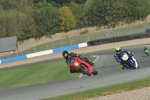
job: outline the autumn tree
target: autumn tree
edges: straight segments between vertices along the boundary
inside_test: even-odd
[[[68,8],[70,7],[65,6],[61,8],[59,12],[59,18],[60,20],[59,27],[60,25],[59,30],[62,31],[68,31],[72,29],[76,26],[76,21],[70,9]]]
[[[59,12],[58,14],[58,9],[54,7],[50,4],[45,2],[41,2],[37,4],[35,9],[34,12],[34,16],[33,16],[35,21],[36,29],[36,38],[40,38],[44,35],[48,36],[53,34],[57,32],[58,30],[58,23],[59,19],[58,16]]]
[[[82,4],[86,2],[86,0],[45,0],[48,2],[52,4],[56,7],[68,6],[70,2],[74,2],[80,4]],[[39,0],[35,0],[37,1]]]
[[[25,14],[22,13],[15,10],[8,10],[10,11],[5,11],[1,12],[0,17],[0,24],[1,22],[0,26],[0,30],[1,28],[0,33],[1,33],[0,36],[1,37],[17,36],[21,35],[19,34],[22,33],[22,30],[24,26],[24,24]]]
[[[92,1],[88,7],[87,11],[86,12],[90,22],[89,23],[90,25],[103,26],[115,27],[118,23],[123,22],[132,22],[141,19],[146,18],[146,17],[150,12],[148,9],[150,6],[150,1],[146,0],[92,0]]]
[[[117,0],[93,0],[92,3],[91,1],[89,6],[88,4],[88,10],[87,14],[89,18],[90,24],[98,26],[104,26],[115,27],[118,22],[121,21],[123,14],[123,9],[124,9],[122,4],[120,3],[123,1]]]
[[[126,5],[128,9],[127,9],[126,13],[126,17],[128,22],[134,22],[134,21],[143,19],[147,17],[148,15],[149,13],[150,15],[150,9],[149,11],[150,7],[150,1],[148,0],[126,0],[125,3],[125,7]]]
[[[4,9],[5,10],[9,10],[12,9],[10,10],[24,11],[29,8],[33,6],[33,1],[31,0],[0,0],[0,6],[1,4]]]
[[[72,1],[69,3],[69,8],[70,8],[75,18],[76,22],[76,28],[81,28],[86,26],[87,25],[86,22],[87,21],[84,16],[85,16],[84,6],[81,4],[76,3]]]
[[[29,39],[30,38],[34,38],[36,33],[35,20],[34,22],[33,13],[33,9],[29,9],[25,11],[24,12],[25,16],[23,21],[24,25],[22,29],[22,31],[19,36],[18,39],[19,41],[23,41]]]

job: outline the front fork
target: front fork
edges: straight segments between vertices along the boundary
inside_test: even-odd
[[[128,61],[124,61],[126,62],[122,62],[120,65],[120,66],[122,69],[125,68],[130,68],[128,64]]]

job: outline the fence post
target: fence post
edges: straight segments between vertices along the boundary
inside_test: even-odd
[[[16,53],[18,57],[18,49],[16,47]]]
[[[52,49],[54,49],[53,41],[51,42],[52,44]]]
[[[61,47],[62,47],[62,43],[60,42]]]
[[[140,23],[141,25],[141,33],[143,29],[142,24],[143,26],[143,24],[142,20]]]
[[[118,36],[120,36],[119,27],[119,23],[118,26]]]
[[[47,45],[47,51],[48,49],[48,43]]]
[[[23,51],[24,51],[23,44],[22,46],[22,55],[24,54]]]
[[[130,30],[131,35],[132,33],[132,24],[131,26],[129,22]]]
[[[72,45],[71,36],[70,38],[70,45]]]
[[[89,42],[90,39],[88,33],[87,35],[87,39]]]
[[[34,54],[36,51],[36,49],[34,45]]]

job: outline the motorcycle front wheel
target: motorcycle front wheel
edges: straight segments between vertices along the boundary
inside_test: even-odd
[[[130,64],[130,68],[131,66],[134,70],[135,68],[136,70],[135,63],[134,64],[130,61],[127,62]]]
[[[88,75],[86,76],[91,76],[91,74],[88,70],[83,68],[83,67],[80,66],[79,69],[79,71],[83,72],[81,73]]]

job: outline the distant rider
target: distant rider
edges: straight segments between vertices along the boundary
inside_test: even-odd
[[[93,66],[95,64],[93,63],[86,58],[87,57],[82,57],[81,54],[77,54],[72,52],[70,53],[67,52],[69,51],[64,51],[63,50],[62,55],[66,60],[66,62],[69,66],[70,60],[71,59],[75,57],[78,57],[83,60],[87,62],[88,63]],[[78,71],[74,70],[71,66],[70,68],[70,72],[73,73],[74,73]]]
[[[145,45],[144,50],[144,52],[149,56],[150,51]]]
[[[130,54],[134,57],[134,54],[132,52],[124,50],[117,46],[116,45],[115,51],[115,55],[114,56],[117,61],[120,62],[120,68],[123,69],[127,69],[123,66],[123,62],[121,62],[121,58],[120,53],[122,52],[126,52]]]

